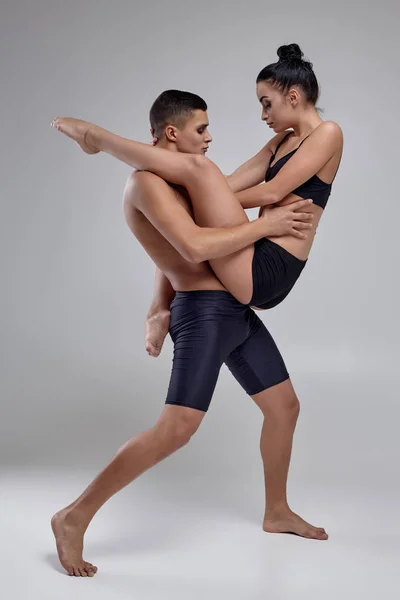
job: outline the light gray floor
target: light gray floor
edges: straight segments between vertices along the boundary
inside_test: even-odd
[[[211,432],[207,429],[186,448],[149,472],[110,501],[95,518],[87,534],[85,557],[100,568],[95,578],[80,580],[63,575],[56,559],[49,518],[56,510],[77,496],[98,469],[89,467],[71,470],[38,466],[5,468],[0,472],[1,512],[1,587],[7,600],[34,598],[57,600],[89,598],[118,600],[127,598],[179,600],[230,599],[317,600],[396,598],[399,586],[400,522],[398,511],[397,472],[389,473],[397,462],[392,452],[394,427],[390,418],[392,411],[387,387],[376,405],[378,428],[383,415],[386,423],[387,446],[381,431],[379,444],[375,442],[371,420],[367,431],[362,425],[364,412],[372,409],[372,399],[377,397],[374,388],[354,382],[352,420],[338,420],[335,428],[325,428],[332,413],[345,415],[348,397],[336,396],[337,405],[333,406],[333,389],[330,385],[331,402],[323,408],[306,403],[296,437],[289,492],[292,508],[315,525],[324,526],[330,535],[329,542],[317,542],[290,535],[272,535],[262,532],[263,490],[260,464],[257,460],[257,445],[240,463],[240,446],[236,430],[224,445],[232,448],[231,462],[214,444],[215,461],[210,460],[209,447],[202,460],[199,450]],[[218,427],[219,409],[207,427]],[[360,426],[352,436],[358,414]]]

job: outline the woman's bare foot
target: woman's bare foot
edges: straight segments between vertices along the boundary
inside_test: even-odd
[[[165,338],[168,334],[170,322],[170,311],[166,309],[157,312],[146,319],[146,328],[145,347],[148,354],[154,357],[158,357],[161,351]]]
[[[313,526],[306,522],[298,515],[288,509],[280,511],[267,513],[264,519],[263,527],[264,531],[271,533],[293,533],[302,537],[320,540],[327,540],[328,536],[325,529]]]
[[[91,145],[87,141],[87,135],[92,125],[85,121],[68,117],[57,117],[52,121],[51,126],[53,127],[78,143],[84,152],[88,154],[94,154],[99,153],[99,149]]]
[[[69,575],[80,577],[93,577],[97,571],[97,567],[83,560],[82,554],[83,550],[83,540],[85,529],[77,524],[71,516],[71,512],[65,509],[55,514],[51,521],[52,528],[56,541],[57,550],[60,561],[62,565]]]

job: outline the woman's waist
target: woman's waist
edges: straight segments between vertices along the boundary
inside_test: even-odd
[[[323,210],[316,206],[312,206],[302,212],[311,212],[314,216],[311,229],[300,229],[299,231],[307,235],[306,239],[297,238],[292,235],[274,236],[268,236],[267,238],[283,248],[292,255],[301,260],[307,260],[313,244],[316,232]],[[291,204],[299,200],[300,198],[290,193],[288,196],[274,206],[281,206]],[[260,217],[264,209],[265,210],[270,210],[274,207],[265,207],[260,210]]]
[[[311,249],[313,243],[313,239],[310,239],[311,235],[307,240],[301,240],[294,237],[290,235],[280,236],[269,236],[265,238],[273,242],[278,245],[298,259],[304,261],[308,259]],[[311,236],[314,238],[315,233]]]

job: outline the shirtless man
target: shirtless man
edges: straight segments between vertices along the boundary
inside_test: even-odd
[[[266,505],[263,523],[264,530],[271,533],[292,532],[304,537],[323,540],[328,537],[324,529],[310,525],[292,511],[287,503],[286,486],[294,431],[299,411],[299,404],[281,355],[265,326],[249,307],[238,302],[224,287],[214,274],[205,259],[238,250],[264,236],[289,234],[304,238],[303,231],[309,228],[310,214],[300,212],[309,202],[304,200],[268,211],[268,215],[253,222],[231,228],[215,229],[197,227],[193,220],[190,204],[182,191],[170,186],[163,180],[149,172],[133,172],[128,179],[124,194],[124,213],[129,227],[158,267],[158,276],[168,277],[174,297],[171,308],[170,334],[174,343],[174,361],[166,403],[159,419],[153,427],[129,440],[118,450],[114,458],[75,501],[54,515],[52,525],[61,564],[70,575],[87,577],[96,574],[97,567],[83,560],[83,540],[86,529],[96,513],[108,499],[148,469],[187,444],[200,425],[209,406],[221,366],[224,361],[237,380],[258,405],[264,416],[260,445],[264,468],[266,491]],[[157,99],[151,110],[152,126],[159,139],[158,145],[171,151],[204,154],[212,138],[208,131],[207,105],[198,96],[184,92],[172,93],[166,92]],[[178,252],[168,241],[169,232],[179,226],[183,220],[189,233]]]

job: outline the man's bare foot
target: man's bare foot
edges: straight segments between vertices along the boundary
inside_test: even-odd
[[[328,536],[325,529],[313,526],[306,522],[298,515],[288,509],[275,513],[271,512],[265,516],[263,524],[264,531],[271,533],[293,533],[302,537],[320,540],[327,540]]]
[[[85,529],[73,521],[70,511],[64,509],[55,514],[51,521],[52,528],[56,541],[57,550],[60,561],[62,565],[69,575],[80,577],[93,577],[97,571],[97,567],[83,560],[82,554],[83,550],[83,540]]]
[[[78,143],[84,152],[88,154],[97,154],[100,150],[86,142],[87,135],[92,125],[85,121],[68,117],[57,117],[52,121],[51,126],[53,127]]]
[[[161,351],[165,338],[168,334],[170,322],[170,311],[166,309],[157,312],[146,319],[146,328],[145,347],[148,354],[154,357],[158,357]]]

